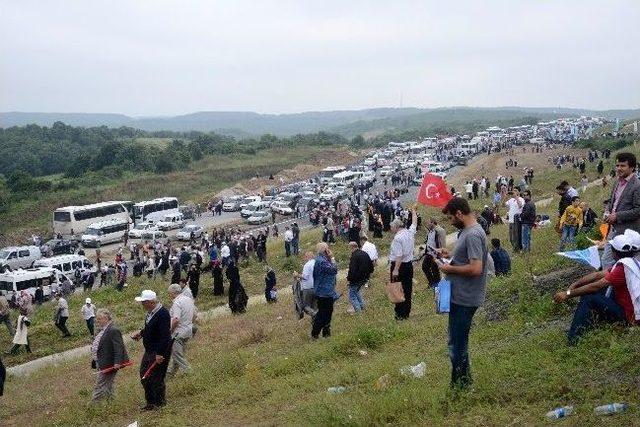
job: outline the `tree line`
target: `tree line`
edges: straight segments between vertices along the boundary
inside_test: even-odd
[[[253,154],[272,147],[293,147],[299,145],[313,145],[317,146],[348,145],[351,141],[339,135],[322,132],[281,138],[268,134],[260,137],[237,140],[233,137],[210,132],[148,132],[128,127],[110,128],[104,126],[87,128],[70,126],[57,121],[50,127],[31,125],[20,127],[0,128],[0,173],[10,182],[12,175],[38,177],[61,173],[70,178],[78,177],[88,171],[99,171],[109,167],[127,171],[165,173],[182,169],[205,156],[236,153]],[[144,137],[170,138],[171,142],[164,148],[136,140]],[[362,144],[361,139],[356,139],[355,144]]]

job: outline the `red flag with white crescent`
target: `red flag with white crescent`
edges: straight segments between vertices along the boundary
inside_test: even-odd
[[[445,182],[441,177],[428,173],[426,173],[419,191],[417,199],[418,202],[427,206],[444,207],[453,197],[448,188]]]

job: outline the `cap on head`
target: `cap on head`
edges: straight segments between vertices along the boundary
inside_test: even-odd
[[[640,250],[640,235],[637,231],[630,229],[626,229],[623,235],[629,238],[630,242],[632,246],[636,251]]]
[[[622,252],[626,253],[634,251],[633,246],[631,239],[626,235],[623,234],[616,236],[608,242],[611,244],[612,248],[619,252]]]
[[[155,292],[151,290],[143,290],[140,296],[136,297],[135,296],[135,301],[140,302],[150,301],[154,301],[158,298],[157,297]]]
[[[92,302],[91,298],[86,298],[85,303],[87,304],[91,304]]]

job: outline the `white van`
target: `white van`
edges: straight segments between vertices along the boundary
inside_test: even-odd
[[[124,240],[125,233],[127,232],[130,223],[126,220],[118,219],[111,220],[99,222],[89,225],[81,237],[81,242],[84,247],[100,247],[103,245]]]
[[[43,258],[34,262],[33,266],[34,268],[41,267],[47,267],[54,268],[70,277],[74,276],[76,268],[80,269],[81,274],[89,271],[93,273],[97,273],[97,268],[83,255],[72,254],[68,255],[63,255],[47,258]]]
[[[166,215],[163,220],[155,223],[159,230],[163,231],[182,228],[186,222],[182,213],[176,213],[174,214]]]
[[[254,201],[245,206],[242,210],[240,214],[242,218],[247,218],[253,215],[254,212],[265,210],[269,208],[272,202]]]
[[[245,208],[248,205],[255,202],[259,202],[262,200],[260,196],[254,196],[256,195],[252,196],[248,196],[243,199],[239,205],[239,206],[241,210]]]
[[[24,268],[31,267],[34,261],[43,258],[39,247],[35,246],[15,246],[13,247],[7,247],[0,250],[0,265],[8,266],[12,269]]]
[[[0,294],[10,299],[16,294],[23,290],[27,290],[34,298],[36,289],[42,284],[43,289],[43,295],[45,299],[49,299],[54,291],[60,289],[62,282],[69,277],[54,268],[48,267],[38,267],[40,268],[20,269],[0,274]]]

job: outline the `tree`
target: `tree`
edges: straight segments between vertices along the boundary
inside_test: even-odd
[[[351,139],[351,146],[353,146],[355,148],[361,148],[365,147],[366,143],[366,142],[363,136],[362,135],[358,135]]]

